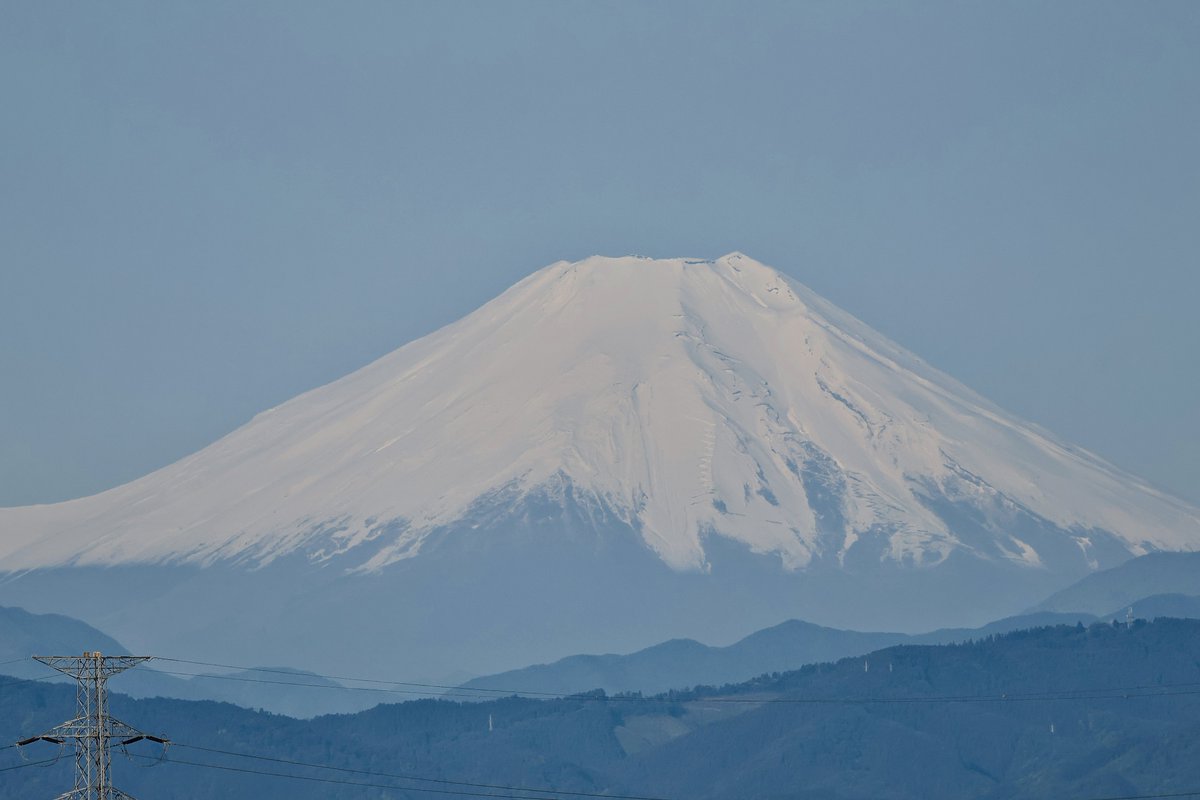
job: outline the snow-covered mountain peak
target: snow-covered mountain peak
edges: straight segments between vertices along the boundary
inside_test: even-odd
[[[1127,551],[1200,548],[1200,515],[1194,510],[1014,419],[782,274],[738,252],[714,260],[595,257],[547,266],[461,320],[334,382],[269,410],[206,449],[130,484],[87,498],[51,506],[0,510],[0,560],[9,570],[63,564],[238,560],[257,565],[293,552],[373,571],[420,554],[429,536],[458,526],[465,535],[494,535],[481,520],[498,507],[517,508],[527,496],[577,504],[626,521],[661,559],[676,569],[708,569],[708,537],[724,537],[793,568],[861,556],[877,562],[938,563],[954,551],[1036,567],[1064,548],[1087,560],[1114,542]]]

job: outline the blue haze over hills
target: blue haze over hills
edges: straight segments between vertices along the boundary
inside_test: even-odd
[[[1200,619],[1200,570],[1195,569],[1196,554],[1152,554],[1089,576],[1038,605],[1040,609],[971,629],[943,629],[921,634],[847,631],[791,620],[754,633],[727,646],[711,646],[689,639],[672,640],[626,655],[573,655],[549,664],[534,665],[473,679],[445,695],[452,700],[490,700],[498,693],[572,694],[594,690],[654,693],[695,686],[734,683],[766,673],[791,671],[810,664],[829,662],[901,644],[924,645],[964,642],[1034,627],[1169,617]],[[123,677],[120,691],[139,697],[161,696],[188,699],[213,699],[300,717],[357,710],[404,699],[417,687],[406,687],[400,694],[381,693],[379,683],[347,683],[284,668],[271,668],[268,672],[213,670],[212,665],[177,663],[167,659]],[[0,607],[0,663],[0,674],[29,678],[44,678],[47,669],[27,660],[30,654],[70,653],[99,649],[108,654],[125,653],[128,649],[94,628],[61,615],[33,615],[21,609]],[[1054,607],[1081,609],[1073,612],[1043,610]],[[1135,598],[1136,592],[1161,592]],[[1112,609],[1114,598],[1123,603]]]
[[[35,651],[123,650],[195,660],[122,676],[115,713],[187,743],[447,780],[703,800],[1018,799],[1176,794],[1200,788],[1195,692],[1137,697],[1118,687],[1195,684],[1200,632],[1200,617],[1200,553],[1153,552],[1191,547],[1196,526],[1173,524],[1199,505],[1200,287],[1200,5],[1190,1],[1030,3],[546,2],[307,5],[282,0],[178,6],[137,0],[117,6],[0,4],[0,651],[0,669],[34,681],[0,679],[0,746],[67,718],[73,691],[19,660]],[[816,377],[810,415],[788,413],[799,383],[767,385],[769,365],[800,362],[748,338],[739,353],[707,336],[727,307],[667,332],[703,358],[660,357],[618,400],[651,407],[650,377],[710,366],[683,414],[670,380],[655,385],[673,440],[709,448],[653,475],[694,477],[702,488],[638,494],[638,481],[587,484],[599,462],[568,458],[545,484],[513,501],[516,479],[487,489],[462,517],[402,501],[464,492],[469,469],[442,468],[463,481],[417,486],[429,463],[371,491],[365,476],[438,450],[426,442],[390,449],[416,411],[400,407],[386,436],[357,438],[298,414],[300,435],[231,474],[212,465],[157,473],[283,403],[459,319],[542,264],[601,253],[710,258],[741,249],[763,258],[1022,420],[1011,450],[946,429],[935,439],[860,370]],[[138,796],[364,800],[380,791],[118,759],[120,783]],[[518,698],[375,705],[380,698],[308,671],[507,689],[675,692],[648,704]],[[575,421],[620,419],[586,405],[611,396],[583,384],[516,445],[477,434],[440,449],[506,466],[571,428],[560,412],[586,408]],[[881,693],[964,695],[1101,690],[1103,696],[970,705],[860,703]],[[0,799],[58,795],[71,782],[64,762],[0,775]],[[875,464],[904,478],[891,485],[830,443],[862,423],[863,441],[897,444]],[[490,394],[473,404],[477,433],[516,431]],[[964,441],[996,460],[974,471],[946,449]],[[47,507],[158,475],[118,499]],[[537,344],[587,336],[577,307],[570,327],[528,339]],[[603,375],[605,348],[577,374],[569,356],[549,376]],[[371,392],[339,397],[361,422],[377,411]],[[627,310],[649,294],[640,289],[582,305]],[[662,355],[619,319],[604,344],[634,335],[637,355]],[[460,383],[445,381],[426,406],[473,395]],[[505,372],[547,361],[545,348],[524,347]],[[446,356],[468,378],[499,360]],[[654,448],[611,460],[622,481]],[[922,365],[892,398],[908,399],[930,372]],[[319,494],[286,525],[255,526]],[[196,661],[269,666],[275,673],[225,671]],[[454,428],[462,408],[452,408],[424,431]],[[710,410],[725,429],[685,429]],[[774,308],[780,285],[746,295]],[[1078,496],[1063,477],[1086,461]],[[741,702],[834,697],[839,704]],[[546,390],[510,404],[534,409]],[[26,764],[5,749],[0,769]],[[371,390],[409,380],[404,369]]]
[[[406,664],[414,674],[447,684],[459,673],[490,673],[579,652],[633,650],[678,636],[726,643],[792,617],[832,627],[916,632],[949,625],[973,626],[1016,613],[1087,574],[1144,552],[1200,549],[1200,512],[1001,410],[777,271],[737,252],[717,259],[595,258],[546,266],[464,318],[339,380],[273,408],[197,454],[114,490],[65,504],[0,509],[0,602],[78,616],[144,651],[206,654],[201,660],[284,664],[334,674],[365,658]]]
[[[112,710],[120,718],[173,738],[166,760],[155,767],[158,749],[142,742],[114,761],[113,773],[120,787],[135,794],[173,800],[202,794],[240,800],[378,797],[382,788],[405,800],[436,792],[486,792],[562,796],[570,792],[711,800],[745,796],[799,800],[889,797],[899,800],[1039,800],[1046,797],[1108,797],[1180,793],[1200,782],[1195,733],[1195,671],[1200,652],[1200,621],[1162,619],[1151,622],[1046,627],[990,637],[957,646],[893,646],[867,655],[729,685],[643,698],[593,694],[554,700],[507,697],[477,704],[432,700],[385,705],[353,715],[322,716],[306,722],[211,702],[113,697]],[[11,741],[57,723],[73,701],[72,688],[0,678],[0,741]],[[19,767],[0,783],[0,799],[46,796],[70,781],[69,760],[25,770],[17,753],[0,753],[0,768]],[[27,757],[53,760],[54,744],[32,744]]]

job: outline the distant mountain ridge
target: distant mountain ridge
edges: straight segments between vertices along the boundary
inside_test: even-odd
[[[282,669],[270,675],[252,671],[201,674],[203,667],[174,664],[170,662],[153,662],[122,674],[112,683],[111,690],[134,697],[159,697],[226,702],[250,708],[261,708],[295,717],[311,717],[322,713],[347,712],[371,707],[380,701],[379,693],[353,691],[335,682],[298,670]],[[42,680],[54,674],[50,668],[31,659],[32,655],[77,655],[83,652],[99,651],[107,655],[129,655],[130,649],[88,624],[67,616],[51,614],[33,614],[20,608],[0,606],[0,674],[25,679]],[[169,673],[181,671],[196,676],[189,678]],[[288,683],[322,687],[316,691]]]
[[[711,647],[690,639],[671,640],[627,655],[575,655],[544,665],[535,665],[475,679],[464,684],[469,689],[526,689],[567,695],[599,688],[611,693],[637,691],[651,693],[698,685],[718,685],[747,679],[758,674],[794,669],[805,664],[830,661],[898,643],[907,639],[903,634],[850,632],[827,628],[795,619],[755,633],[727,647]]]
[[[952,646],[895,646],[859,657],[714,689],[613,702],[598,696],[547,700],[507,697],[479,703],[427,700],[380,706],[365,712],[300,721],[215,703],[113,698],[112,712],[132,724],[172,737],[171,755],[161,768],[137,769],[146,760],[113,758],[119,784],[134,796],[172,798],[201,795],[236,800],[365,800],[387,794],[417,797],[421,788],[524,796],[580,793],[703,800],[753,799],[1032,800],[1179,794],[1200,785],[1200,743],[1195,735],[1200,699],[1191,689],[1200,657],[1200,621],[1162,620],[1152,623],[1039,628]],[[57,723],[75,706],[72,688],[0,680],[0,741],[13,741]],[[0,800],[50,796],[71,779],[63,767],[8,772],[0,783]],[[195,750],[193,746],[331,767],[313,772]],[[316,776],[316,781],[246,774],[246,770]],[[39,744],[28,757],[53,757],[54,745]],[[13,752],[0,755],[0,769],[23,763]],[[318,779],[377,784],[367,787],[329,784]],[[132,755],[158,755],[131,745]],[[216,769],[172,763],[211,763]]]
[[[0,662],[8,662],[0,670],[4,674],[26,677],[46,673],[46,668],[24,661],[34,655],[76,654],[88,650],[97,650],[110,654],[128,654],[127,650],[114,639],[82,621],[61,614],[33,614],[22,608],[0,606]]]
[[[672,640],[629,654],[579,655],[477,678],[463,684],[468,689],[511,689],[515,687],[566,694],[601,689],[611,693],[637,691],[653,693],[681,687],[722,684],[746,680],[759,674],[790,671],[809,664],[829,662],[900,644],[941,645],[1037,627],[1134,619],[1179,618],[1200,619],[1200,554],[1149,554],[1104,571],[1098,572],[1057,593],[1027,613],[994,621],[977,628],[944,628],[925,633],[861,632],[834,629],[794,619],[756,632],[726,647],[712,647],[693,640]]]
[[[1170,594],[1200,596],[1200,553],[1152,553],[1130,560],[1110,569],[1101,571],[1088,576],[1054,594],[1036,606],[1034,610],[1057,611],[1088,611],[1094,613],[1104,613],[1123,606],[1128,606],[1151,595]]]
[[[630,692],[654,693],[701,685],[719,685],[744,681],[761,674],[791,671],[811,664],[826,663],[902,644],[948,644],[1030,628],[1066,624],[1092,624],[1098,617],[1085,613],[1043,612],[996,621],[977,629],[948,629],[913,635],[898,633],[844,631],[794,619],[754,633],[731,645],[716,648],[688,639],[670,641],[627,655],[575,655],[549,664],[537,665],[474,679],[462,685],[467,689],[518,690],[571,694],[597,689],[611,693]]]
[[[792,617],[842,629],[915,631],[973,625],[1012,614],[1086,575],[1144,553],[1200,550],[1200,511],[1004,412],[779,271],[736,252],[717,259],[592,258],[544,267],[464,318],[337,380],[270,409],[203,450],[133,482],[98,495],[50,505],[0,509],[0,602],[71,614],[126,641],[166,652],[189,652],[201,640],[215,661],[284,664],[341,675],[351,663],[383,657],[439,684],[587,651],[628,651],[676,637],[728,641]],[[127,598],[110,589],[135,583],[142,591]]]
[[[1178,618],[1200,618],[1200,596],[1170,593],[1150,596],[1134,601],[1123,608],[1119,608],[1107,618],[1111,620],[1122,621],[1130,617],[1137,619]]]
[[[1091,575],[1051,596],[1028,613],[997,620],[977,628],[945,628],[925,633],[861,632],[834,629],[794,619],[754,633],[730,645],[716,648],[691,640],[672,640],[629,654],[573,655],[548,664],[539,664],[473,679],[463,685],[470,689],[511,689],[515,687],[566,694],[598,689],[610,692],[660,692],[673,688],[730,683],[749,679],[760,674],[793,670],[809,664],[829,662],[900,644],[949,644],[1036,627],[1133,619],[1180,618],[1200,619],[1200,553],[1154,553]]]
[[[1200,618],[1200,596],[1165,594],[1143,598],[1101,617],[1086,613],[1037,612],[1000,620],[978,628],[943,629],[923,634],[843,631],[794,619],[756,632],[731,645],[716,648],[688,639],[671,640],[627,655],[579,655],[467,681],[461,689],[482,692],[475,700],[486,700],[497,692],[531,692],[567,695],[599,689],[611,693],[629,692],[654,693],[696,686],[736,683],[764,674],[786,672],[817,663],[827,663],[900,644],[944,644],[974,640],[1019,630],[1066,624],[1091,624],[1099,619],[1125,622],[1130,608],[1135,619]],[[286,667],[257,670],[213,672],[201,664],[178,664],[167,660],[124,674],[113,689],[134,697],[169,697],[187,700],[216,700],[301,718],[322,714],[354,712],[397,699],[391,694],[349,688],[331,679]],[[49,671],[27,657],[32,654],[71,654],[98,649],[108,654],[127,654],[129,649],[92,627],[63,615],[34,615],[21,609],[0,607],[0,674],[43,679]],[[463,700],[462,691],[451,691],[448,696]],[[193,677],[185,678],[172,674],[181,669]]]

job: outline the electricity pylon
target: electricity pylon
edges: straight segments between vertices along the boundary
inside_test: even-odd
[[[121,746],[147,740],[167,746],[169,742],[165,739],[144,733],[108,715],[107,679],[145,661],[151,657],[121,656],[104,656],[99,652],[86,652],[81,656],[33,656],[36,660],[73,678],[78,682],[76,717],[55,727],[43,734],[17,742],[18,746],[44,741],[61,745],[71,740],[75,747],[76,765],[74,789],[60,795],[56,800],[134,800],[127,794],[111,785],[111,745],[114,741]]]

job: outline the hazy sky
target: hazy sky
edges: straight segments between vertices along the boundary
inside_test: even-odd
[[[206,445],[267,407],[336,377],[460,316],[543,264],[597,253],[714,256],[736,249],[782,269],[993,400],[1181,496],[1200,502],[1200,2],[704,3],[644,2],[288,3],[3,3],[0,17],[0,506],[60,500],[123,483]]]

